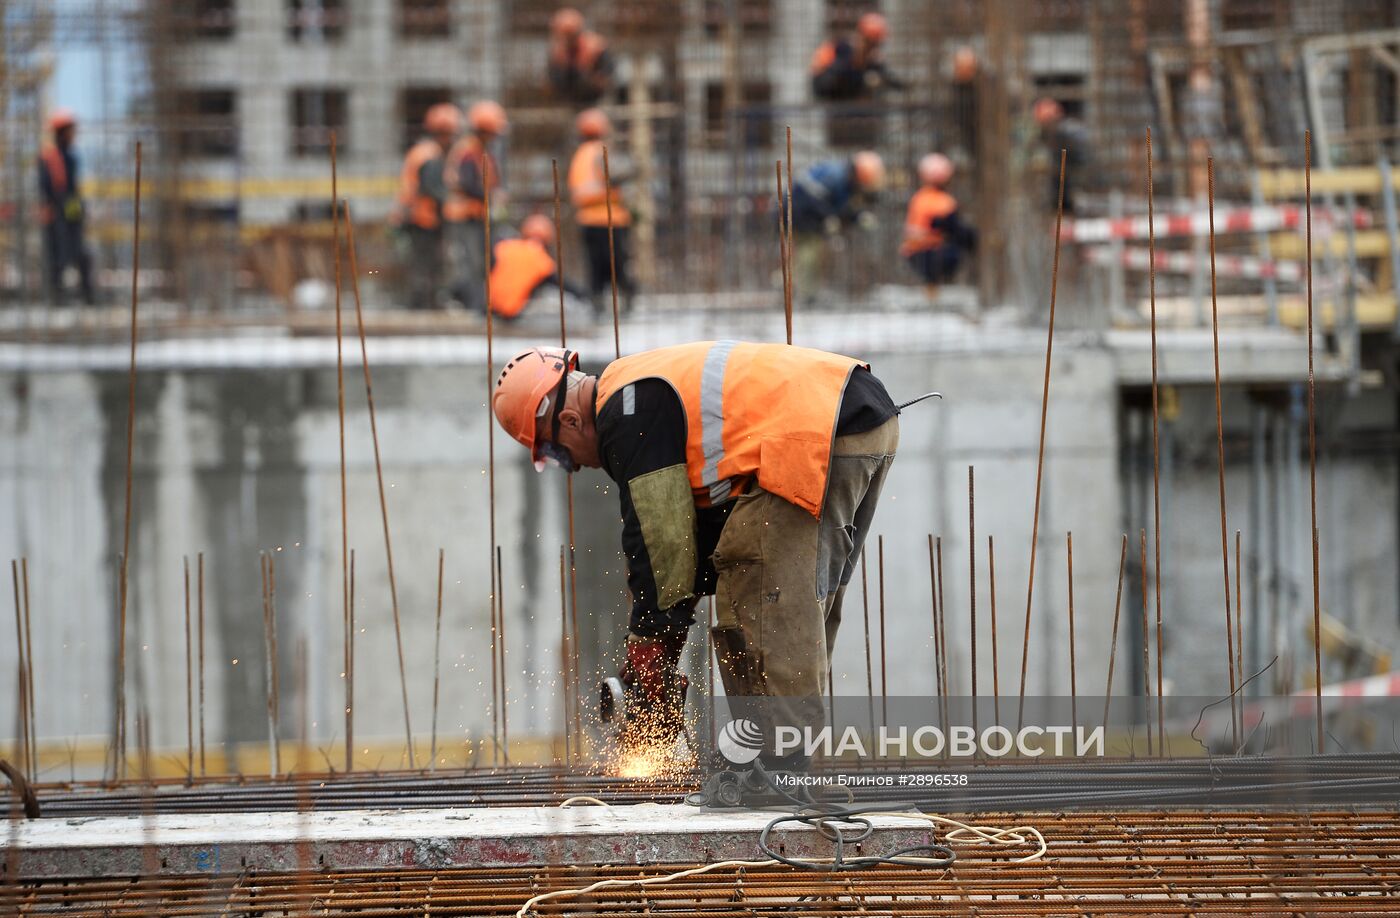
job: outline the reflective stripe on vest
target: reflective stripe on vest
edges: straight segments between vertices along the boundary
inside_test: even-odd
[[[687,422],[686,445],[687,474],[697,503],[705,506],[725,502],[746,479],[756,479],[759,486],[820,517],[837,417],[846,383],[852,368],[865,365],[849,357],[784,345],[725,341],[697,343],[657,349],[617,360],[608,366],[598,381],[596,403],[600,412],[611,396],[639,380],[653,378],[667,382],[680,397]]]

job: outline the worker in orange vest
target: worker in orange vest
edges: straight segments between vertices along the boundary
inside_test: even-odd
[[[750,713],[768,728],[768,766],[801,767],[802,761],[774,761],[771,728],[776,724],[818,727],[825,723],[823,698],[843,596],[865,541],[899,440],[898,408],[866,364],[850,357],[787,345],[718,341],[666,347],[619,358],[596,376],[581,372],[576,352],[554,347],[530,348],[508,362],[498,378],[491,405],[502,428],[528,450],[537,467],[600,468],[617,484],[632,609],[620,681],[641,696],[641,710],[632,740],[653,748],[673,743],[681,720],[670,686],[700,598],[713,593],[719,620],[713,632],[724,687],[733,707],[736,699],[768,699]]]
[[[59,305],[63,298],[63,273],[70,264],[77,268],[82,300],[87,306],[95,303],[95,295],[92,280],[91,258],[84,241],[84,208],[79,189],[79,162],[73,147],[77,126],[75,114],[67,109],[58,109],[51,114],[48,123],[53,142],[43,145],[39,160],[40,219],[44,229],[44,246],[48,292],[51,304]]]
[[[552,220],[541,214],[532,214],[521,223],[520,238],[505,238],[493,245],[493,262],[490,274],[490,301],[493,314],[499,318],[511,320],[519,317],[531,302],[546,299],[551,307],[557,305],[559,293],[556,263],[549,250],[557,243],[556,229]],[[566,303],[576,303],[584,294],[565,280]]]
[[[870,11],[859,18],[854,36],[831,39],[824,42],[814,52],[810,67],[814,97],[827,100],[848,100],[869,97],[885,88],[904,89],[907,85],[890,71],[883,58],[883,48],[889,30],[886,18],[878,12]]]
[[[548,75],[551,88],[559,99],[578,105],[589,106],[596,105],[612,87],[614,64],[605,40],[595,32],[586,29],[584,17],[578,10],[566,7],[556,11],[551,20],[548,59]]]
[[[482,287],[486,270],[485,235],[486,202],[488,188],[493,206],[499,208],[505,203],[497,163],[489,148],[508,131],[509,124],[504,108],[494,101],[484,100],[473,104],[467,114],[468,132],[449,149],[444,164],[444,179],[447,195],[443,208],[444,231],[452,295],[460,302],[471,303]]]
[[[629,229],[632,219],[617,184],[627,176],[628,168],[610,148],[609,159],[612,187],[605,182],[603,148],[612,131],[610,119],[601,109],[587,109],[576,117],[576,129],[582,142],[573,156],[568,173],[568,185],[576,221],[580,225],[589,275],[589,290],[596,310],[601,313],[606,307],[605,292],[610,289],[612,263],[616,265],[617,286],[625,305],[630,306],[633,289],[628,263]],[[609,201],[611,208],[613,252],[609,251]]]
[[[454,143],[461,130],[461,112],[454,104],[440,103],[430,107],[424,117],[424,134],[407,152],[401,169],[396,207],[391,218],[406,242],[406,267],[410,309],[428,309],[436,307],[443,272],[442,213],[447,194],[444,178],[445,153]]]
[[[921,185],[909,202],[906,219],[901,254],[924,281],[931,296],[938,286],[951,280],[960,264],[963,253],[972,251],[976,244],[976,232],[961,219],[958,202],[946,189],[954,174],[953,163],[944,154],[932,153],[921,158],[917,170]]]

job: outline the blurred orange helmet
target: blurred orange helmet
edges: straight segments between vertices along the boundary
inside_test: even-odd
[[[605,112],[597,108],[590,108],[580,113],[576,119],[576,129],[579,135],[585,138],[594,139],[605,137],[611,132],[611,122]]]
[[[979,64],[975,51],[970,46],[964,45],[956,49],[953,56],[953,78],[955,82],[964,84],[972,81],[976,76]]]
[[[77,122],[76,115],[72,110],[65,108],[58,108],[51,113],[48,120],[48,127],[55,132],[64,128],[75,126]]]
[[[532,214],[523,221],[520,228],[521,234],[523,238],[534,240],[544,246],[549,246],[554,244],[556,237],[555,225],[551,219],[541,214]]]
[[[472,105],[468,112],[467,121],[472,131],[494,135],[499,135],[507,132],[509,125],[505,109],[497,102],[490,100],[482,100]]]
[[[461,110],[453,103],[439,103],[431,106],[425,114],[423,123],[426,131],[432,134],[448,133],[453,134],[459,133],[461,128]]]
[[[576,9],[568,7],[564,7],[555,12],[551,19],[550,28],[553,33],[563,36],[574,36],[580,34],[583,30],[585,22],[583,15]]]
[[[930,153],[921,158],[918,165],[918,175],[920,182],[927,185],[942,186],[947,184],[951,179],[954,173],[954,165],[948,157],[940,153]]]
[[[1033,112],[1034,119],[1040,126],[1048,126],[1060,120],[1064,114],[1063,108],[1059,102],[1049,97],[1042,97],[1034,103]]]
[[[555,396],[554,410],[558,410],[566,390],[568,373],[577,368],[577,353],[566,348],[549,346],[530,348],[509,361],[499,375],[492,397],[492,410],[501,426],[509,435],[529,450],[538,471],[545,466],[536,436],[538,420],[549,407],[547,400],[552,392]]]
[[[872,151],[862,151],[855,154],[852,158],[855,180],[858,186],[864,191],[878,191],[883,188],[885,179],[885,167],[882,159],[879,154]]]
[[[857,32],[870,43],[882,43],[888,36],[888,24],[886,18],[880,13],[872,11],[864,14],[859,18],[857,25]]]

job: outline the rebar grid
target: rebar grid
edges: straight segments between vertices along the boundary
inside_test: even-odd
[[[1400,892],[1400,815],[1330,812],[1307,815],[1248,812],[1161,811],[1129,814],[1107,812],[978,817],[979,822],[1013,821],[1036,825],[1047,836],[1050,852],[1038,863],[1012,864],[1018,853],[972,844],[958,846],[959,861],[950,869],[882,868],[834,874],[800,873],[785,867],[731,868],[642,889],[622,887],[554,899],[540,905],[539,914],[715,916],[799,910],[805,915],[883,914],[916,915],[963,914],[974,908],[978,915],[1298,913],[1371,913],[1388,908]],[[212,914],[400,916],[412,914],[511,915],[530,897],[551,890],[581,888],[602,879],[629,879],[667,874],[685,866],[552,866],[218,876],[183,878],[103,878],[0,885],[0,912],[8,915],[181,916]]]

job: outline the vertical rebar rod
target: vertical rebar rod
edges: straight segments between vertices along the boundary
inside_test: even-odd
[[[1239,679],[1241,690],[1241,733],[1244,728],[1244,713],[1243,688],[1245,680],[1245,673],[1243,657],[1243,622],[1242,599],[1242,537],[1240,528],[1235,530],[1235,617],[1236,631],[1235,638],[1236,670],[1239,675]]]
[[[183,559],[183,596],[185,648],[185,677],[187,744],[187,782],[192,785],[194,776],[193,684],[192,610],[189,560],[187,554]]]
[[[878,613],[880,641],[882,713],[882,726],[888,725],[887,645],[886,634],[884,557],[883,548],[883,535],[879,535],[877,539],[878,559],[877,575],[878,581]]]
[[[938,600],[937,609],[937,625],[941,653],[938,663],[943,689],[941,699],[943,722],[951,725],[949,697],[953,692],[948,672],[948,662],[951,652],[946,630],[946,607],[941,545],[941,537],[935,537],[934,541],[936,562]]]
[[[1062,148],[1059,167],[1059,181],[1050,302],[1040,424],[1035,495],[1033,514],[1024,635],[1023,640],[1020,683],[1018,694],[1018,732],[1023,718],[1035,569],[1042,487],[1045,438],[1048,409],[1048,396],[1052,362],[1053,335],[1058,283],[1058,271],[1061,242],[1060,238],[1063,214],[1066,159],[1066,150]]]
[[[262,608],[264,631],[264,645],[266,670],[265,681],[265,699],[268,733],[269,771],[271,777],[275,778],[278,773],[277,750],[277,730],[273,683],[276,663],[272,647],[272,629],[270,605],[269,560],[266,552],[259,552]]]
[[[506,765],[510,763],[508,735],[508,677],[509,673],[504,599],[505,589],[503,575],[501,546],[496,547],[496,578],[498,586],[498,613],[500,661],[501,736],[502,756]]]
[[[437,729],[440,687],[440,659],[441,631],[444,585],[444,571],[445,551],[441,546],[439,550],[435,620],[435,632],[433,666],[433,690],[429,770],[435,772],[437,761]]]
[[[28,777],[34,780],[33,755],[30,744],[27,665],[23,635],[21,593],[20,580],[17,561],[12,559],[11,563],[14,598],[18,686],[18,709],[19,717],[17,721],[20,764]]]
[[[21,557],[20,562],[21,585],[23,604],[28,713],[29,745],[32,757],[31,773],[37,777],[39,766],[37,735],[37,716],[35,682],[35,667],[32,643],[32,626],[27,557]]]
[[[500,712],[498,654],[498,614],[499,608],[497,600],[501,586],[498,580],[494,548],[491,569],[490,626],[490,638],[489,645],[491,661],[490,668],[491,687],[492,759],[493,765],[497,764],[500,751]]]
[[[1105,692],[1104,713],[1102,723],[1106,733],[1108,724],[1109,710],[1112,694],[1113,678],[1116,659],[1118,630],[1119,626],[1123,583],[1126,563],[1126,554],[1128,547],[1128,534],[1123,533],[1120,551],[1120,559],[1110,644],[1110,652]]]
[[[867,684],[867,697],[869,712],[869,725],[873,736],[875,725],[873,694],[873,662],[871,642],[871,625],[867,570],[868,568],[867,557],[862,546],[861,557],[861,575],[862,597],[864,620],[864,638]]]
[[[1153,753],[1151,702],[1152,695],[1150,680],[1151,676],[1150,655],[1150,636],[1148,610],[1148,580],[1149,576],[1146,529],[1140,528],[1141,610],[1141,616],[1143,668],[1144,710],[1148,751],[1150,757]]]
[[[1159,752],[1163,752],[1162,686],[1163,681],[1161,582],[1160,446],[1158,362],[1155,296],[1155,245],[1153,164],[1150,126],[1146,130],[1147,186],[1149,245],[1149,281],[1150,331],[1152,386],[1151,392],[1153,433],[1153,517],[1154,585],[1156,616],[1158,721],[1159,739]]]
[[[135,145],[135,174],[133,230],[133,258],[131,284],[130,349],[128,380],[128,406],[126,430],[126,454],[125,458],[123,543],[119,584],[117,686],[117,778],[124,778],[126,764],[125,653],[129,560],[132,510],[134,436],[136,405],[137,339],[142,167],[142,143],[138,140]]]
[[[785,225],[783,173],[782,175],[782,160],[775,160],[776,197],[778,209],[778,227],[780,268],[783,285],[783,299],[785,315],[786,342],[791,346],[792,340],[792,323],[790,290],[791,286],[791,261],[789,247],[789,236]]]
[[[795,276],[793,268],[794,250],[794,241],[792,211],[792,130],[789,124],[786,128],[786,195],[785,204],[780,200],[780,205],[785,211],[784,220],[786,232],[787,285],[785,295],[785,311],[787,327],[787,343],[791,346],[793,335],[793,304],[795,288]]]
[[[348,635],[346,649],[347,670],[346,675],[346,772],[353,771],[354,721],[354,678],[356,626],[356,553],[353,548],[349,551],[347,615]]]
[[[390,525],[383,476],[371,371],[367,353],[367,344],[360,291],[358,283],[358,268],[353,219],[348,202],[343,204],[350,275],[362,361],[362,369],[364,378],[384,541],[400,682],[409,769],[415,768],[415,761],[403,645],[400,610],[397,591]],[[490,266],[489,180],[484,180],[487,210],[486,221],[487,254],[484,264]],[[489,170],[489,158],[483,158],[483,170]],[[489,270],[487,273],[487,303],[489,303]],[[488,417],[488,429],[494,426]],[[487,308],[488,326],[491,310]]]
[[[1067,560],[1068,612],[1069,664],[1071,711],[1071,730],[1077,733],[1077,679],[1074,616],[1074,589],[1072,532],[1066,533]]]
[[[488,450],[488,511],[489,527],[488,566],[490,585],[490,618],[491,624],[493,744],[497,747],[493,752],[493,761],[498,750],[499,738],[497,721],[498,715],[496,697],[496,598],[499,588],[495,573],[495,557],[497,541],[496,522],[494,434],[495,425],[492,408],[495,378],[494,367],[494,332],[493,311],[488,307],[491,300],[490,270],[484,272],[484,292],[487,305],[486,319],[487,356],[485,378],[486,388],[485,397]],[[490,266],[492,257],[491,232],[490,179],[488,174],[483,174],[484,207],[484,264]],[[489,160],[483,160],[483,172],[489,173]]]
[[[1217,436],[1217,454],[1221,550],[1224,593],[1224,606],[1227,660],[1231,710],[1231,725],[1235,747],[1239,744],[1240,722],[1231,609],[1231,594],[1223,438],[1223,417],[1220,363],[1216,263],[1216,243],[1213,206],[1214,200],[1214,157],[1207,157],[1208,218],[1214,375],[1214,390]],[[1161,704],[1161,686],[1159,682],[1159,707]]]
[[[351,723],[353,700],[350,690],[350,646],[353,640],[350,629],[350,583],[349,566],[347,472],[345,426],[345,392],[343,346],[342,280],[340,228],[343,216],[338,195],[337,150],[336,131],[330,133],[330,151],[332,191],[334,268],[335,274],[335,311],[339,466],[341,534],[342,614],[342,622],[345,635],[345,708],[346,724],[345,749],[345,769],[347,773],[353,770],[353,732]]]
[[[1311,215],[1311,161],[1312,157],[1311,130],[1305,132],[1305,189],[1307,268],[1307,293],[1308,417],[1312,566],[1314,670],[1317,740],[1317,750],[1320,754],[1324,748],[1325,736],[1323,726],[1321,666],[1320,661],[1320,585],[1319,540],[1317,517],[1316,453],[1315,419],[1316,415],[1315,396],[1312,228]]]
[[[576,635],[577,631],[576,570],[571,563],[569,583],[575,640],[570,641],[567,626],[563,635],[563,651],[566,655],[566,667],[563,674],[563,702],[566,714],[565,734],[566,744],[566,758],[570,748],[569,737],[569,720],[571,715],[577,732],[580,716],[577,683],[572,674],[578,671]],[[557,263],[556,278],[559,291],[561,347],[568,346],[563,279],[564,253],[562,245],[562,234],[559,230],[561,215],[561,198],[557,162],[552,160]],[[575,543],[573,471],[566,474],[567,533],[569,557],[573,560]],[[615,353],[620,357],[620,333],[615,322]],[[609,262],[612,268],[614,304],[616,310],[616,293],[615,262]],[[605,184],[611,180],[605,161]]]
[[[197,554],[197,572],[196,576],[198,652],[197,650],[199,725],[199,752],[201,777],[207,775],[207,766],[205,736],[205,677],[204,617],[204,555],[202,551]]]
[[[938,607],[939,603],[937,574],[934,547],[934,538],[932,533],[927,533],[927,540],[930,582],[930,604],[934,659],[932,668],[935,681],[936,706],[942,718],[943,700],[946,693],[943,685],[941,668],[939,664],[942,658],[941,641],[938,625]],[[940,726],[946,732],[947,726],[946,721],[940,719]]]
[[[561,544],[560,549],[559,567],[561,646],[560,670],[562,686],[561,715],[565,747],[564,752],[564,762],[569,765],[572,761],[571,746],[571,714],[569,681],[570,661],[570,647],[567,611],[566,547]]]
[[[602,152],[604,175],[604,195],[607,224],[613,327],[616,358],[620,358],[620,320],[614,237],[614,225],[612,211],[612,187],[610,177],[609,155],[607,145],[602,145]]]
[[[999,693],[999,674],[995,562],[993,537],[988,535],[989,594],[989,603],[991,636],[992,668],[994,709],[994,716],[996,723],[1000,726]]]

